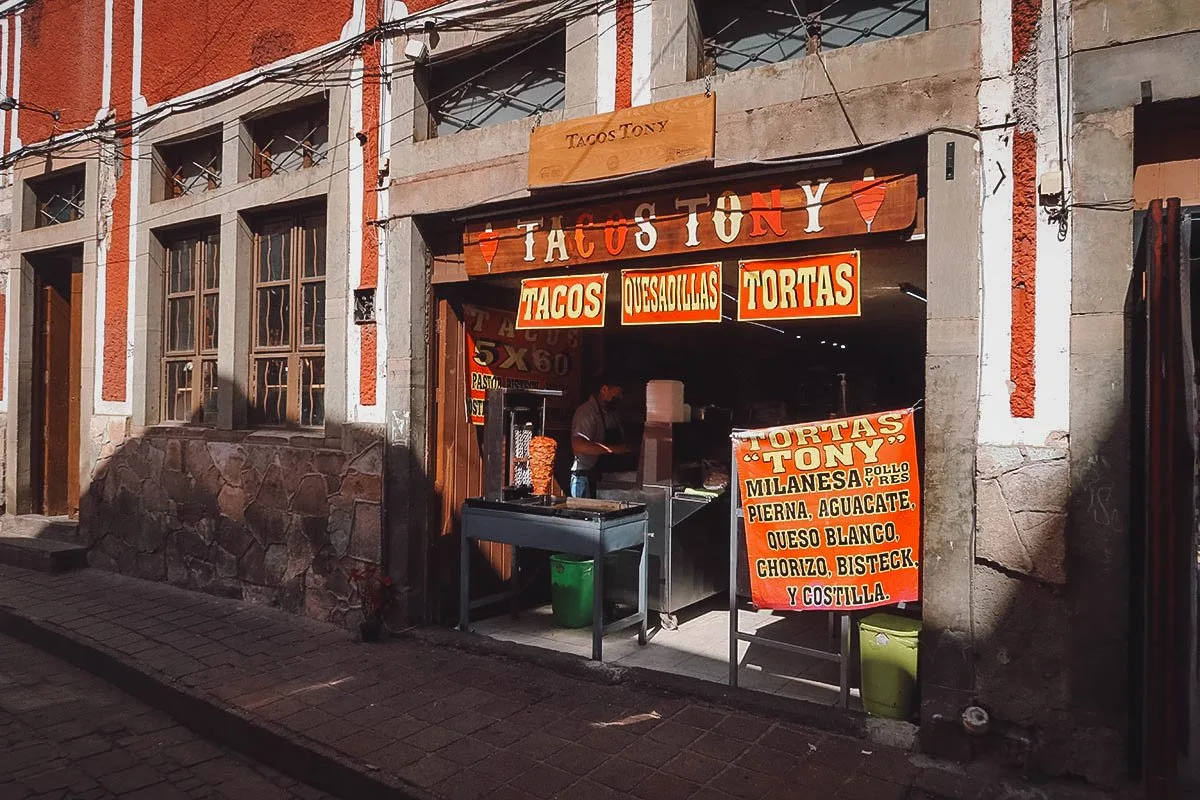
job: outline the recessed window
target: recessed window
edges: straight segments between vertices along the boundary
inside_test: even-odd
[[[217,354],[219,335],[218,299],[220,266],[219,234],[214,230],[176,238],[165,245],[166,264],[163,350],[163,421],[209,423],[215,422],[218,395]]]
[[[31,180],[27,182],[27,195],[32,207],[32,218],[26,217],[26,228],[39,228],[71,222],[82,218],[85,199],[85,169],[81,166]]]
[[[479,53],[433,64],[430,68],[428,103],[436,136],[494,125],[559,109],[565,105],[565,33],[559,32],[539,40],[486,49]]]
[[[219,133],[161,147],[160,151],[164,173],[165,197],[170,198],[196,194],[221,186],[222,148],[221,138]]]
[[[328,104],[324,101],[303,106],[256,120],[251,123],[254,148],[253,177],[260,178],[282,173],[292,172],[318,165],[326,161],[328,154]]]
[[[251,363],[251,418],[255,423],[270,426],[320,427],[325,422],[325,316],[326,230],[324,210],[272,220],[260,226],[255,237],[253,319]]]
[[[753,3],[736,3],[725,0],[702,0],[697,3],[705,43],[705,62],[701,72],[710,75],[777,63],[820,51],[925,31],[928,27],[928,0],[841,0],[832,4],[825,0],[765,0]]]

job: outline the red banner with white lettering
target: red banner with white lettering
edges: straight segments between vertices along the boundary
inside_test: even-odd
[[[860,257],[858,251],[836,253],[787,259],[744,261],[740,264],[738,317],[739,321],[767,321],[861,316],[860,279]]]
[[[530,278],[522,280],[516,323],[517,330],[540,329],[564,329],[590,327],[604,328],[607,278],[606,274],[568,275],[544,278]]]
[[[562,428],[570,424],[568,416],[575,407],[580,383],[580,334],[572,330],[517,331],[514,312],[466,305],[463,310],[468,380],[468,415],[473,424],[482,425],[484,421],[484,404],[487,389],[495,387],[518,388],[559,389],[564,391],[563,398],[549,398],[547,405],[547,427]]]
[[[912,409],[736,433],[735,452],[742,506],[753,603],[763,609],[848,611],[919,600],[920,491]]]

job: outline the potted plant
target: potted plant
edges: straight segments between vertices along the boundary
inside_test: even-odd
[[[382,574],[377,566],[369,564],[360,569],[356,568],[351,570],[350,579],[355,593],[358,597],[363,618],[359,625],[360,636],[365,641],[374,641],[378,639],[384,626],[384,613],[391,603],[393,592],[393,583],[390,577]]]

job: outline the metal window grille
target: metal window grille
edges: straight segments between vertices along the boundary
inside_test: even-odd
[[[328,156],[328,106],[322,103],[266,118],[255,125],[255,164],[253,177],[267,177],[274,174],[291,172],[315,166],[324,162]]]
[[[174,145],[164,149],[163,155],[168,178],[167,197],[178,197],[217,188],[221,185],[221,141],[218,135]]]
[[[552,36],[532,47],[526,45],[489,50],[480,55],[458,59],[432,67],[430,85],[431,109],[438,136],[479,128],[543,114],[564,107],[566,94],[565,34]]]
[[[838,48],[925,31],[928,27],[928,0],[765,0],[755,4],[731,3],[722,0],[706,0],[701,6],[701,23],[705,35],[706,73],[711,74],[735,71],[789,60],[813,52]]]
[[[256,423],[269,426],[322,427],[325,419],[325,312],[326,232],[324,212],[274,220],[262,226],[256,234],[254,270],[253,327],[251,361],[251,417]]]
[[[164,310],[162,420],[168,422],[212,423],[215,419],[218,399],[217,354],[219,331],[219,233],[213,232],[181,238],[169,244],[166,249],[165,301]]]
[[[41,181],[33,186],[36,203],[35,227],[45,227],[73,221],[82,218],[85,193],[84,173],[80,170],[70,174]]]

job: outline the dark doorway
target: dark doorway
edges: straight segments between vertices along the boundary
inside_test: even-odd
[[[66,251],[38,255],[30,258],[34,282],[33,402],[32,406],[31,477],[35,511],[44,515],[77,518],[79,507],[79,477],[82,337],[82,253],[78,248]]]
[[[1134,747],[1134,769],[1140,772],[1147,796],[1165,800],[1194,795],[1192,767],[1196,678],[1197,496],[1194,319],[1192,311],[1192,272],[1196,254],[1192,248],[1192,215],[1175,199],[1152,201],[1145,216],[1136,266],[1142,289],[1135,305],[1135,382],[1131,398],[1134,412],[1133,490],[1136,535],[1131,543],[1134,596],[1133,641],[1135,648],[1132,728],[1141,747]]]

